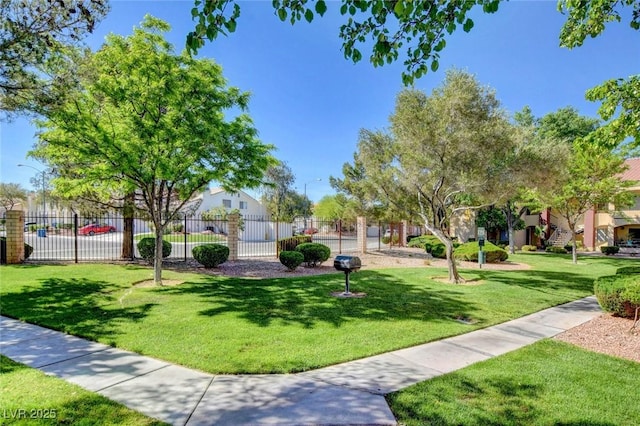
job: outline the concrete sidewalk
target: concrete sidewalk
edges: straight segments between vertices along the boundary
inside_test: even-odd
[[[148,415],[175,425],[276,425],[360,424],[379,425],[395,425],[396,421],[384,398],[385,394],[525,346],[544,338],[550,337],[589,320],[602,313],[594,296],[544,310],[515,320],[455,337],[299,374],[281,375],[211,375],[29,324],[0,316],[0,353],[12,359],[79,385]]]

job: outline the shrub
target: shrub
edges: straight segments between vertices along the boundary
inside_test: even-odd
[[[304,261],[307,266],[314,267],[319,265],[330,257],[331,252],[329,247],[325,245],[318,243],[304,243],[298,245],[295,250],[303,254],[304,258]]]
[[[478,258],[479,246],[478,242],[468,242],[455,249],[454,254],[455,259],[478,262]],[[486,241],[483,250],[486,254],[486,258],[485,259],[487,263],[496,263],[504,261],[508,259],[508,253],[503,249],[495,245],[490,242]]]
[[[7,260],[6,237],[0,237],[0,264],[6,264]],[[25,242],[24,245],[24,260],[27,260],[31,255],[33,251],[33,247]]]
[[[618,253],[620,249],[618,246],[601,246],[600,249],[603,254],[608,255],[614,255]]]
[[[636,274],[640,274],[640,266],[628,266],[624,267],[621,267],[617,269],[616,273],[617,275]]]
[[[145,237],[140,240],[137,244],[138,249],[141,257],[146,260],[149,261],[153,260],[155,256],[155,238],[151,237]],[[172,249],[172,245],[167,241],[163,240],[162,255],[163,259],[167,257],[171,254]]]
[[[389,244],[392,240],[393,244],[394,245],[398,245],[400,240],[399,235],[395,234],[394,233],[392,237],[388,236],[383,236],[381,240],[383,244]]]
[[[640,275],[630,274],[622,274],[620,275],[606,276],[596,279],[594,283],[594,292],[602,309],[615,315],[628,318],[633,318],[635,313],[636,304],[632,302],[631,298],[635,297],[638,285],[640,287]]]
[[[428,238],[433,236],[427,235],[423,235],[421,236],[415,237],[410,240],[407,245],[409,247],[417,247],[425,249],[424,248]]]
[[[521,249],[523,251],[537,251],[537,247],[534,245],[523,245]]]
[[[279,255],[279,259],[282,264],[287,267],[290,271],[294,271],[298,266],[304,262],[304,256],[301,252],[297,251],[282,251]]]
[[[230,253],[229,249],[227,246],[219,244],[204,244],[193,247],[192,252],[194,259],[204,266],[206,268],[214,268],[227,261]]]
[[[564,247],[551,246],[547,246],[545,249],[545,252],[551,253],[562,254],[567,254],[567,252]]]
[[[184,228],[184,224],[182,223],[174,223],[170,228],[172,233],[182,233]]]
[[[419,237],[422,242],[421,246],[425,248],[425,251],[431,255],[436,258],[446,258],[446,247],[436,236],[432,235],[427,235]],[[460,246],[460,242],[454,241],[453,244],[454,249]]]
[[[299,244],[308,243],[312,242],[312,235],[299,235],[278,240],[278,249],[280,252],[285,251],[293,251]]]

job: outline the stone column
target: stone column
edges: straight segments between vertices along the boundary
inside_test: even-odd
[[[6,221],[5,225],[7,240],[6,239],[7,259],[7,264],[17,264],[24,261],[24,212],[21,210],[10,210],[6,212]]]
[[[228,215],[228,225],[229,227],[228,231],[227,242],[230,252],[229,256],[229,260],[233,261],[238,260],[238,252],[239,230],[239,215],[235,213]]]
[[[359,253],[364,254],[367,252],[367,223],[365,217],[357,217],[357,246]]]

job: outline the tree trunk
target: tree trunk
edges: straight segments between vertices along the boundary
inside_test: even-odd
[[[511,203],[507,201],[505,213],[508,230],[509,252],[511,254],[515,254],[514,235],[514,220]]]
[[[449,275],[449,282],[451,283],[458,284],[464,282],[464,279],[459,275],[453,254],[454,249],[452,240],[445,238],[441,241],[445,244]]]
[[[124,222],[122,247],[121,258],[124,259],[134,260],[134,255],[133,230],[134,224],[134,206],[133,206],[135,194],[133,193],[125,195],[123,210],[123,220]]]
[[[572,260],[573,264],[577,264],[577,250],[576,235],[577,235],[573,227],[572,230]]]
[[[163,229],[159,220],[155,225],[155,245],[154,268],[154,284],[161,286],[162,284],[162,264],[163,256],[162,258],[163,244]]]

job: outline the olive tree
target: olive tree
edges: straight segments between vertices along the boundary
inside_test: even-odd
[[[458,272],[453,256],[453,244],[450,226],[452,218],[461,213],[497,203],[504,197],[509,175],[513,138],[513,131],[492,90],[481,86],[472,75],[454,70],[447,72],[445,81],[429,95],[417,90],[404,90],[398,95],[394,112],[391,117],[391,133],[365,130],[361,132],[357,155],[366,172],[366,182],[377,187],[379,193],[398,208],[419,217],[427,230],[436,236],[445,245],[449,271],[449,280],[453,283],[464,281]]]

